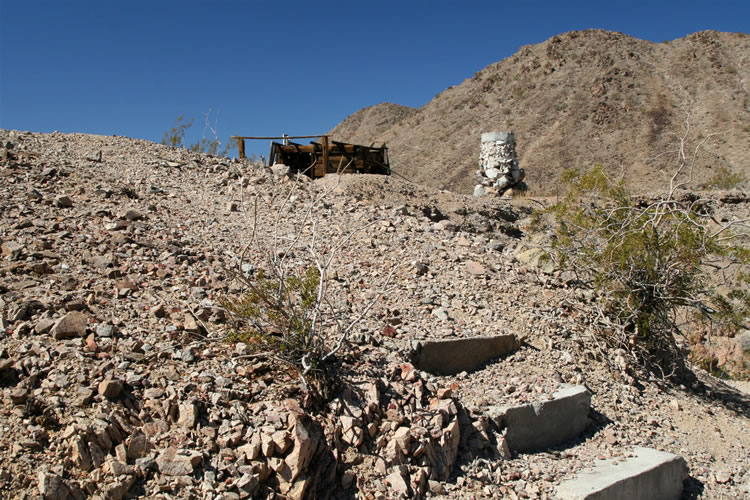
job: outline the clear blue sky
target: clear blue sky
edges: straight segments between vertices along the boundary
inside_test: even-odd
[[[200,137],[204,112],[218,113],[218,135],[223,139],[231,135],[323,134],[356,110],[385,100],[419,108],[448,86],[457,85],[484,67],[512,55],[522,45],[538,43],[565,31],[600,27],[660,43],[703,29],[750,32],[750,0],[553,1],[403,0],[364,1],[292,0],[279,1],[117,0],[0,0],[0,128],[48,132],[55,131],[121,135],[158,141],[181,113],[197,119],[188,140]],[[268,143],[255,143],[248,150],[265,154]]]

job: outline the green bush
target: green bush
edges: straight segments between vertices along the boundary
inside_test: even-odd
[[[269,277],[261,270],[253,280],[248,280],[249,290],[237,298],[228,299],[223,303],[227,310],[250,323],[250,329],[246,330],[241,338],[258,351],[274,353],[296,368],[302,368],[302,359],[309,352],[316,349],[315,340],[312,333],[317,293],[320,283],[320,276],[316,268],[308,268],[303,272],[283,277]],[[322,353],[314,353],[311,359],[315,360],[321,358]]]
[[[747,296],[748,275],[743,273],[750,262],[750,252],[740,244],[746,241],[746,236],[733,232],[734,223],[719,225],[711,216],[710,202],[693,197],[681,202],[670,195],[651,201],[638,200],[629,195],[622,183],[612,183],[598,165],[589,172],[566,171],[561,180],[569,187],[566,195],[558,204],[536,214],[532,229],[539,230],[551,223],[554,233],[550,255],[560,266],[574,270],[582,281],[597,291],[598,333],[610,347],[623,348],[631,354],[638,367],[667,376],[680,372],[684,367],[686,351],[678,346],[674,335],[682,333],[687,310],[695,310],[724,327],[741,325],[748,317]],[[709,276],[718,269],[724,269],[731,278],[732,291],[728,299],[713,292]]]

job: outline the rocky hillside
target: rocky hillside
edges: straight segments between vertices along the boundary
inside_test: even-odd
[[[522,168],[526,169],[528,185],[534,194],[555,194],[562,169],[602,164],[616,179],[623,176],[634,191],[650,191],[666,183],[677,165],[677,151],[689,115],[689,129],[685,151],[690,157],[700,143],[693,186],[704,183],[721,169],[747,174],[750,163],[750,34],[703,31],[666,43],[652,43],[609,31],[590,30],[565,33],[536,45],[523,46],[515,55],[490,65],[457,86],[445,90],[420,109],[407,113],[391,104],[372,106],[349,117],[331,131],[335,139],[362,143],[387,142],[396,171],[417,183],[470,194],[475,182],[481,132],[494,131],[515,131]],[[386,130],[380,131],[382,123],[394,123]]]
[[[358,144],[370,145],[374,139],[385,133],[397,124],[418,112],[418,109],[391,103],[382,103],[359,110],[351,115],[334,129],[335,138],[345,137],[346,141]]]
[[[698,370],[680,385],[636,376],[622,356],[602,350],[591,330],[592,293],[577,288],[571,275],[534,265],[534,243],[523,234],[533,202],[476,198],[429,189],[389,176],[328,176],[315,182],[294,180],[249,164],[120,137],[32,133],[0,130],[0,457],[0,498],[194,498],[219,499],[266,498],[555,498],[563,484],[599,459],[629,460],[643,446],[679,455],[686,463],[685,498],[738,498],[750,495],[750,402],[746,384],[727,385]],[[269,233],[310,235],[304,214],[313,206],[318,240],[323,246],[362,226],[342,249],[330,275],[330,302],[344,309],[339,321],[356,315],[393,270],[392,289],[375,304],[338,354],[340,387],[328,405],[315,406],[292,371],[259,354],[235,335],[237,325],[221,304],[243,291],[236,273],[250,273],[259,261],[239,259],[252,234],[262,241]],[[508,424],[509,409],[553,408],[562,393],[578,396],[575,432],[529,451],[522,445],[516,424]],[[428,342],[455,340],[445,359],[461,371],[444,374],[423,364]],[[507,354],[470,359],[468,343],[489,336],[512,337]],[[730,219],[749,207],[745,195],[734,195],[731,204],[715,200]],[[304,265],[306,252],[295,248],[294,265]],[[564,421],[552,409],[547,418]]]

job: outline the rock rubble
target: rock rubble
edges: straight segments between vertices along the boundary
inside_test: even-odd
[[[515,147],[515,135],[511,132],[489,132],[482,134],[481,141],[479,163],[479,168],[476,173],[480,183],[474,187],[474,196],[481,196],[490,192],[501,195],[515,186],[526,189],[522,182],[525,177],[525,171],[519,167],[519,162]]]
[[[648,446],[684,456],[695,487],[714,497],[731,497],[750,485],[747,460],[747,403],[728,404],[716,396],[723,390],[702,384],[665,394],[653,380],[639,384],[601,359],[586,321],[589,299],[557,270],[544,273],[514,257],[522,244],[528,207],[489,197],[479,199],[429,191],[394,178],[367,176],[327,176],[315,182],[291,179],[248,164],[124,138],[0,131],[3,159],[0,165],[0,430],[0,496],[11,498],[323,498],[447,498],[551,497],[558,485],[598,459],[622,456],[629,446]],[[333,241],[350,228],[366,226],[341,251],[331,281],[331,300],[352,313],[374,293],[370,285],[396,268],[392,289],[353,332],[340,357],[341,389],[324,408],[314,407],[292,372],[252,353],[252,346],[232,338],[232,319],[222,307],[222,299],[242,291],[233,273],[252,272],[239,258],[252,230],[276,219],[282,231],[296,231],[303,207],[326,190],[329,196],[316,207],[321,237]],[[513,452],[488,412],[491,407],[511,407],[550,399],[563,384],[585,384],[591,391],[592,423],[576,441],[538,453]],[[514,352],[459,373],[434,375],[410,364],[413,341],[462,339],[513,334],[522,342]]]

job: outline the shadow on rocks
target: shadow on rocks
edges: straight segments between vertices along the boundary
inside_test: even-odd
[[[690,392],[698,398],[710,405],[719,405],[737,414],[746,418],[750,418],[750,396],[728,385],[722,381],[708,376],[700,376],[691,386]]]
[[[500,458],[497,448],[497,434],[494,429],[486,434],[473,430],[471,425],[461,426],[462,442],[457,459],[450,478],[448,482],[455,482],[458,477],[464,475],[464,468],[476,460],[488,459],[493,460]],[[545,453],[557,455],[567,450],[583,444],[592,437],[614,422],[610,418],[595,409],[591,408],[589,412],[590,423],[586,429],[577,437],[555,446],[528,452],[512,452],[512,460],[521,455],[532,455],[538,453]],[[464,436],[468,433],[468,439]]]
[[[683,481],[683,492],[681,498],[683,500],[692,500],[697,499],[702,497],[704,490],[704,484],[696,478],[690,476]]]

